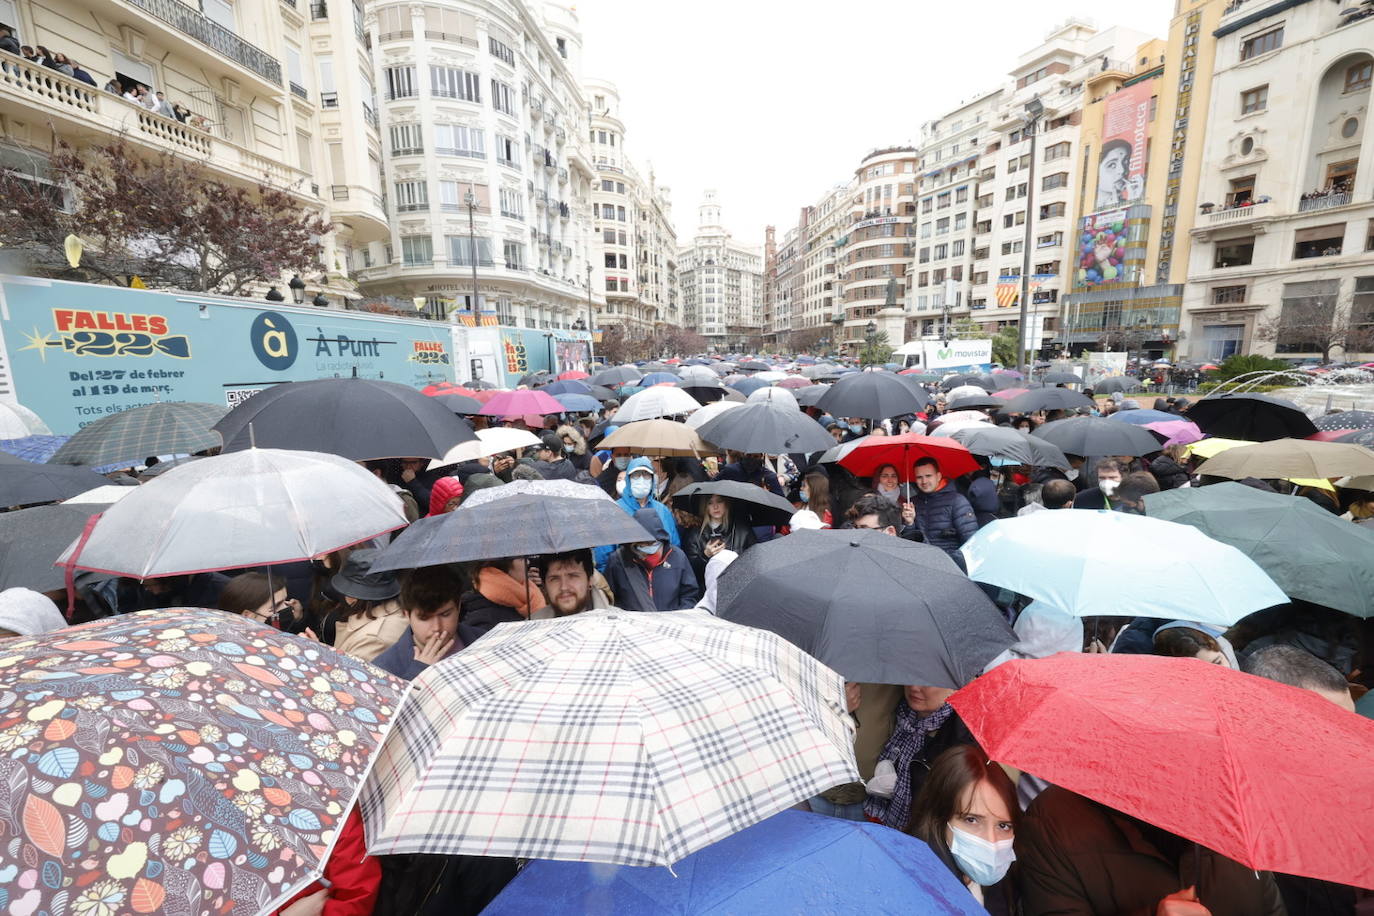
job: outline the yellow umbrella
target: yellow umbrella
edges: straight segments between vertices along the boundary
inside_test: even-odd
[[[1206,438],[1189,444],[1186,448],[1189,454],[1204,459],[1210,459],[1216,455],[1235,447],[1255,444],[1249,441],[1223,438]]]

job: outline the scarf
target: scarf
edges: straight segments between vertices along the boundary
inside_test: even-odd
[[[909,817],[913,797],[911,779],[911,764],[916,760],[929,737],[940,729],[953,713],[953,707],[946,703],[933,713],[924,717],[903,701],[898,707],[892,734],[878,758],[892,761],[896,772],[896,783],[892,796],[886,799],[870,794],[865,805],[865,815],[895,829],[905,830]]]
[[[540,594],[538,589],[524,581],[518,580],[496,567],[483,567],[478,574],[477,591],[487,599],[497,604],[513,608],[523,617],[528,617],[530,612],[530,601]]]

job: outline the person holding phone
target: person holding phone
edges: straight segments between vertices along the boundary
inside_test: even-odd
[[[699,582],[705,581],[705,571],[708,561],[722,550],[728,549],[739,553],[756,543],[756,536],[744,518],[738,524],[729,498],[718,494],[710,494],[698,503],[697,514],[703,519],[700,526],[688,532],[687,542],[684,546],[690,562]]]

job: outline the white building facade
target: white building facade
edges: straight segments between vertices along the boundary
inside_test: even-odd
[[[677,274],[685,326],[705,337],[712,348],[721,351],[743,348],[750,342],[760,339],[763,331],[763,258],[759,248],[737,243],[722,224],[720,205],[715,191],[708,189],[699,208],[699,226],[691,245],[678,249]]]
[[[844,290],[841,298],[844,315],[838,343],[852,353],[864,346],[869,330],[886,334],[890,345],[899,345],[905,336],[905,306],[911,276],[913,220],[916,209],[916,179],[920,158],[915,146],[895,146],[869,152],[855,172],[853,195],[849,207],[849,225],[839,244],[837,271]]]

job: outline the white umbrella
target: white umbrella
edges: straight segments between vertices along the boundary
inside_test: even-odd
[[[988,397],[988,392],[981,387],[974,385],[962,385],[951,389],[946,395],[946,403],[952,403],[962,398],[969,397]]]
[[[930,430],[929,435],[934,436],[950,436],[959,431],[972,428],[995,428],[986,417],[981,420],[971,419],[959,419],[943,421]]]
[[[139,579],[308,560],[376,537],[406,524],[400,500],[388,485],[352,461],[330,454],[271,449],[250,449],[202,459],[182,466],[140,486],[105,511],[88,534],[71,545],[58,563]]]
[[[110,485],[99,486],[63,501],[68,504],[108,504],[117,502],[137,490],[137,486]]]
[[[540,445],[540,439],[529,431],[506,427],[495,427],[476,431],[477,440],[460,443],[447,451],[443,457],[431,460],[426,468],[432,470],[436,468],[492,456],[516,449]]]
[[[959,410],[940,415],[937,420],[940,427],[947,423],[965,421],[991,423],[991,419],[988,414],[978,410]]]
[[[23,438],[33,435],[47,435],[52,433],[35,413],[19,404],[0,402],[0,439],[14,439]]]
[[[701,406],[694,398],[683,389],[672,386],[653,386],[635,394],[626,399],[611,420],[613,425],[621,425],[640,420],[668,417],[692,413]]]
[[[683,383],[693,383],[700,386],[711,387],[719,387],[720,377],[708,367],[702,366],[687,366],[680,371],[680,378]]]
[[[755,373],[753,377],[770,383],[782,381],[789,377],[788,373],[780,371],[764,371]]]
[[[743,403],[722,400],[702,406],[688,417],[685,422],[687,426],[695,430],[726,411],[730,409],[741,407]]]
[[[787,388],[768,387],[756,390],[747,397],[746,403],[767,403],[776,408],[794,411],[801,409],[794,393]]]

